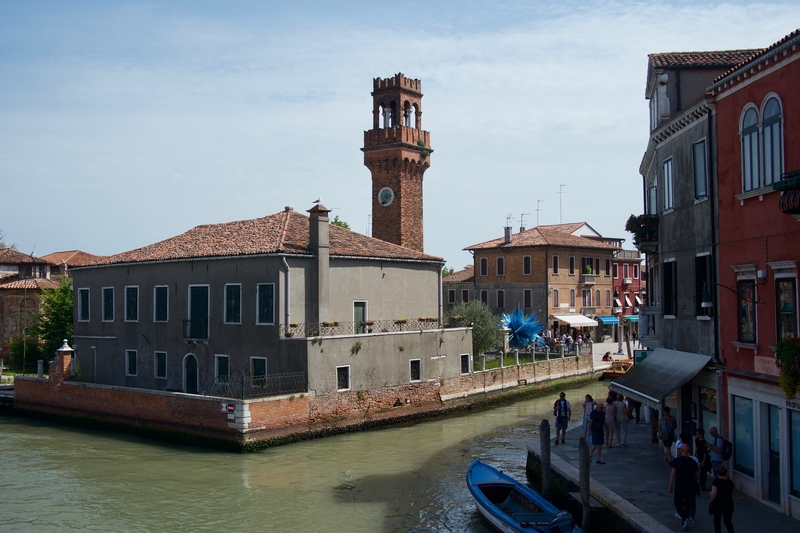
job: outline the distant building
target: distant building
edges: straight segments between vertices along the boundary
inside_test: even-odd
[[[613,255],[612,263],[613,291],[613,305],[612,312],[618,320],[622,316],[626,336],[638,331],[639,312],[643,304],[643,298],[646,293],[646,284],[642,270],[642,256],[638,250],[616,250]]]
[[[462,270],[454,272],[443,278],[442,286],[443,290],[444,312],[448,311],[454,306],[459,303],[465,303],[474,299],[474,270],[473,265],[466,265]]]
[[[107,256],[100,256],[91,254],[78,250],[72,250],[68,251],[54,252],[41,257],[58,267],[53,274],[63,276],[69,276],[69,268],[80,266],[99,261]]]

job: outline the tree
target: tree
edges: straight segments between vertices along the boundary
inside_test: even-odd
[[[6,234],[1,228],[0,231],[0,249],[9,248],[13,250],[16,250],[16,246],[13,244],[7,245],[4,241]]]
[[[39,337],[43,353],[49,358],[54,356],[56,350],[62,346],[64,338],[71,346],[73,330],[73,292],[72,283],[69,278],[65,278],[58,288],[44,291],[41,298],[40,312],[36,316],[38,322],[31,329],[31,333]]]
[[[502,333],[500,329],[500,319],[494,315],[484,303],[478,300],[474,300],[467,302],[461,302],[457,304],[446,314],[445,321],[456,327],[473,325],[473,354],[477,355],[494,348],[502,342]]]
[[[450,267],[444,267],[442,271],[442,276],[445,277],[449,276],[449,275],[453,274],[454,270],[454,268]]]
[[[346,222],[345,221],[340,219],[338,215],[336,215],[332,221],[331,224],[337,226],[347,229],[350,229],[350,225]]]

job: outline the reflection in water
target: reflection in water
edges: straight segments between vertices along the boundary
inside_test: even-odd
[[[524,481],[525,443],[535,436],[540,418],[550,416],[555,396],[525,401],[479,413],[400,427],[333,437],[242,455],[164,445],[128,436],[71,429],[18,418],[0,418],[0,531],[232,531],[287,532],[311,530],[340,532],[418,532],[491,531],[477,513],[464,481],[468,464],[477,457]],[[585,393],[602,396],[605,385],[600,383],[567,392],[575,413]]]

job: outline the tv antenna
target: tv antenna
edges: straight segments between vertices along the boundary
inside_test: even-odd
[[[507,214],[506,219],[506,227],[511,227],[511,221],[515,219],[515,217],[511,214]]]
[[[536,212],[537,228],[539,225],[539,212],[543,210],[544,209],[539,207],[539,206],[542,201],[543,200],[537,199],[537,206],[535,210]]]
[[[567,185],[565,184],[560,184],[559,187],[559,192],[556,194],[559,194],[559,223],[561,224],[563,223],[562,210],[562,203],[563,193],[564,195],[563,188]]]
[[[520,232],[525,231],[524,218],[524,216],[529,215],[531,214],[529,213],[521,213],[520,218]]]

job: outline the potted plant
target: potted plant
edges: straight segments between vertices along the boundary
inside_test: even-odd
[[[779,383],[787,399],[793,399],[800,388],[800,338],[791,338],[778,342],[776,349],[776,365],[780,370],[780,376]]]
[[[633,234],[633,243],[635,247],[639,248],[642,243],[653,242],[658,242],[658,216],[644,214],[639,216],[631,215],[627,221],[625,226],[625,230]]]
[[[405,318],[400,318],[396,320],[395,319],[395,324],[405,324],[407,323],[407,319]]]

